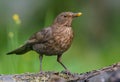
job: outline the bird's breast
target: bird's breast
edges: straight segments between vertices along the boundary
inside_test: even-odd
[[[54,42],[56,50],[59,49],[57,50],[61,50],[61,52],[63,52],[67,50],[71,45],[73,38],[73,31],[71,27],[65,27],[67,28],[63,28],[56,30],[53,34],[54,38]]]

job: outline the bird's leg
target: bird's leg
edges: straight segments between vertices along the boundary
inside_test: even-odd
[[[43,55],[39,55],[40,65],[40,72],[42,72],[42,63]]]
[[[67,70],[66,66],[61,62],[61,59],[62,55],[57,55],[57,62],[61,64],[64,68],[66,70]]]
[[[61,61],[61,59],[62,55],[57,55],[57,61],[64,67],[65,71],[62,72],[66,72],[65,73],[70,75],[71,74],[69,70],[67,68]]]

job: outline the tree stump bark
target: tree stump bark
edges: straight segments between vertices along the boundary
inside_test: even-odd
[[[120,82],[120,62],[117,63],[107,67],[101,68],[103,69],[95,70],[88,72],[80,74],[77,73],[71,74],[64,72],[51,72],[47,71],[49,72],[37,73],[28,73],[20,74],[6,75],[2,75],[1,73],[0,78],[0,82]]]

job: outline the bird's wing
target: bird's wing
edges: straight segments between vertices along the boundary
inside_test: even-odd
[[[48,27],[49,28],[46,28],[38,32],[36,32],[32,37],[31,36],[27,42],[29,44],[42,43],[46,42],[50,39],[52,38],[52,28]]]

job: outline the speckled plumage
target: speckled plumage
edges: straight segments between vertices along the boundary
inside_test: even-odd
[[[53,32],[53,28],[50,27],[45,29],[46,32],[44,32],[45,34],[44,33],[44,38],[48,38],[47,39],[46,41],[48,42],[37,43],[33,45],[33,50],[34,50],[39,53],[42,54],[44,54],[48,56],[61,54],[67,50],[70,46],[73,38],[73,34],[72,29],[71,27],[67,28],[63,29],[65,28],[54,30]]]
[[[23,54],[31,50],[33,50],[40,54],[40,70],[42,70],[42,61],[43,55],[49,56],[53,55],[57,55],[57,61],[66,69],[67,69],[62,63],[60,60],[61,57],[63,53],[67,50],[68,50],[71,45],[73,38],[73,31],[71,26],[72,20],[75,16],[76,17],[80,15],[80,13],[64,12],[60,14],[56,17],[56,18],[51,26],[40,31],[35,33],[26,43],[26,44],[19,48],[11,52],[7,53],[8,54]]]

